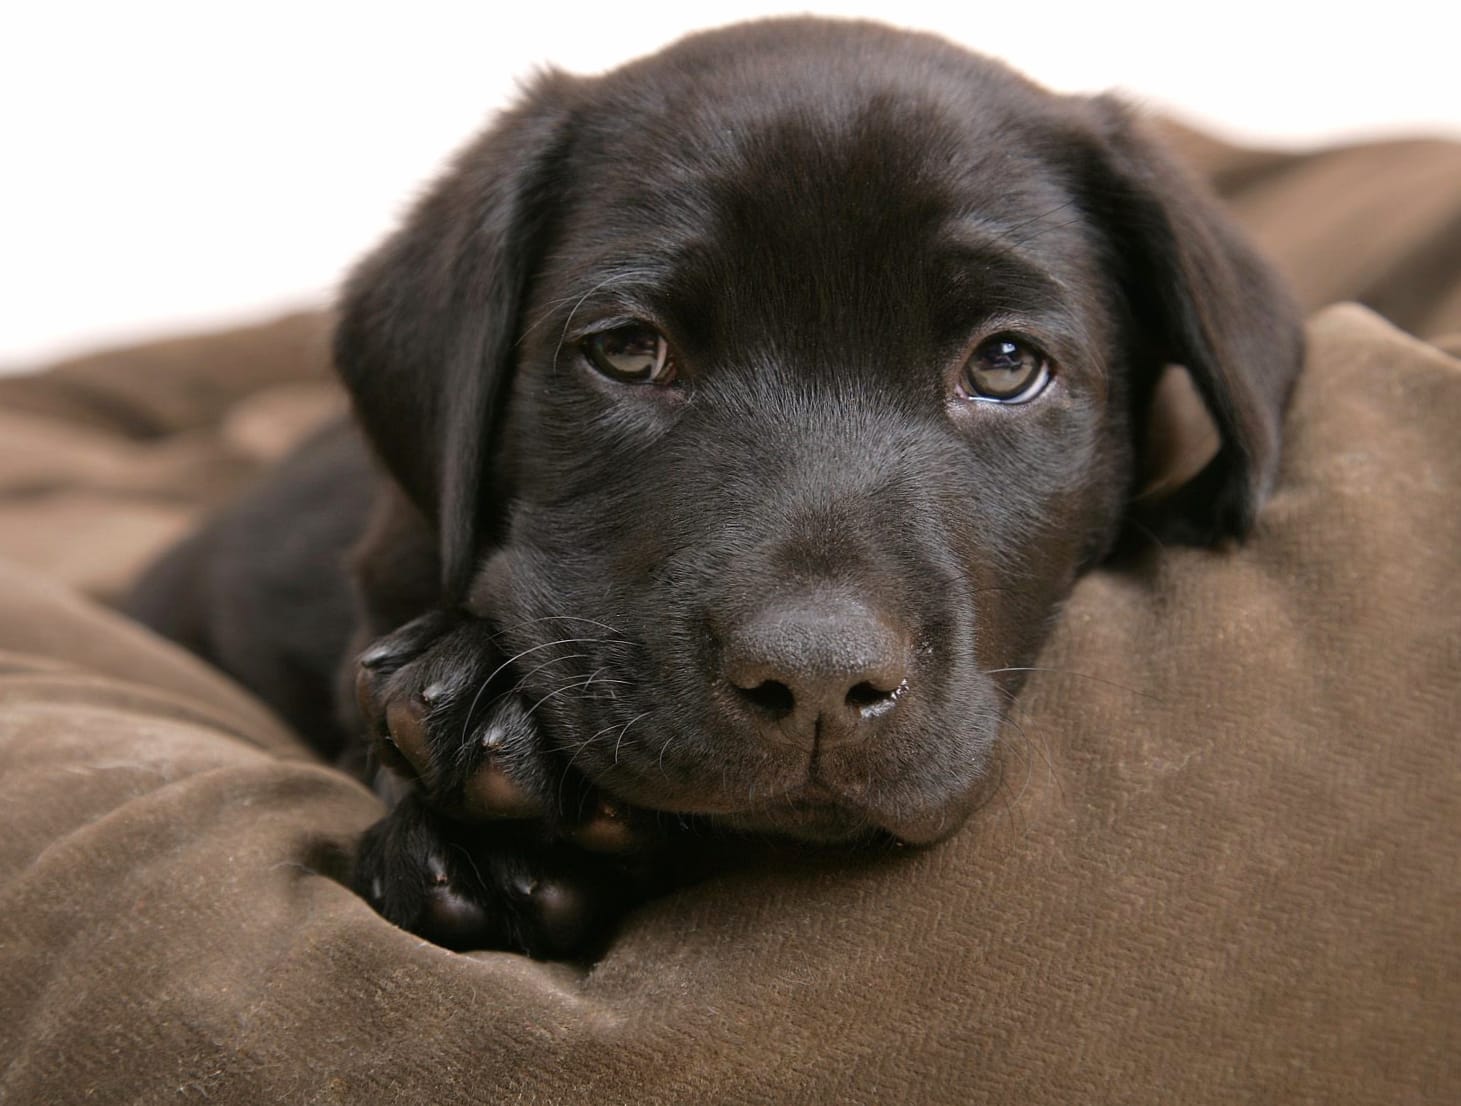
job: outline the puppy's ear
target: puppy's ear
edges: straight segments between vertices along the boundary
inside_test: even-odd
[[[1097,152],[1083,167],[1086,200],[1108,233],[1135,331],[1134,378],[1129,383],[1138,453],[1144,453],[1146,428],[1152,426],[1159,381],[1166,364],[1183,365],[1217,428],[1219,446],[1209,461],[1174,491],[1157,498],[1139,497],[1133,506],[1133,520],[1162,539],[1204,544],[1248,532],[1278,470],[1282,416],[1303,358],[1302,319],[1287,290],[1203,187],[1189,178],[1140,126],[1121,102],[1103,96],[1086,102],[1095,120]]]
[[[507,397],[526,290],[541,259],[570,128],[568,104],[576,79],[550,72],[539,78],[519,103],[461,154],[422,198],[399,230],[356,268],[344,287],[335,342],[335,360],[367,437],[384,464],[439,535],[445,599],[456,600],[465,589],[479,549],[493,523],[488,470]]]

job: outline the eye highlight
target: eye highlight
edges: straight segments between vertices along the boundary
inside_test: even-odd
[[[666,385],[674,381],[677,369],[667,341],[656,329],[644,323],[632,322],[594,333],[583,339],[579,347],[592,366],[603,375],[622,383]]]
[[[1010,405],[1025,403],[1035,399],[1045,388],[1052,376],[1052,363],[1044,353],[1029,343],[1013,335],[999,334],[983,340],[975,349],[965,364],[961,375],[960,390],[967,398],[978,401]]]

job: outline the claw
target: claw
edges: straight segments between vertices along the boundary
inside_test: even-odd
[[[356,686],[357,701],[367,733],[375,738],[374,748],[379,764],[409,778],[416,775],[415,769],[402,754],[382,717],[381,705],[375,691],[375,682],[369,671],[362,667],[357,671]]]
[[[384,666],[393,659],[400,655],[400,650],[390,643],[385,641],[380,641],[370,646],[360,655],[358,663],[361,668],[369,672]]]
[[[441,854],[431,852],[424,859],[424,887],[417,920],[413,927],[423,935],[447,947],[465,948],[481,944],[490,919],[486,908],[454,886],[447,866]]]
[[[619,853],[634,849],[641,843],[637,833],[625,810],[617,804],[606,798],[600,798],[591,816],[569,831],[568,836],[580,847],[592,852]]]
[[[463,803],[469,813],[484,818],[522,819],[543,815],[543,806],[539,799],[514,780],[503,762],[503,736],[499,728],[493,726],[482,740],[484,756],[481,766],[465,783],[463,789]]]
[[[380,718],[380,704],[375,692],[375,683],[368,669],[363,665],[357,669],[355,687],[357,702],[361,715],[369,729],[374,730],[378,727]]]
[[[489,922],[488,913],[481,905],[451,888],[449,884],[433,885],[427,890],[421,909],[420,931],[435,941],[449,947],[476,947],[481,945]]]
[[[417,772],[424,775],[430,770],[430,757],[424,720],[429,710],[429,705],[421,695],[414,695],[408,698],[391,702],[386,708],[386,727],[390,741]]]
[[[413,781],[416,777],[416,771],[388,736],[377,741],[374,746],[375,752],[379,766],[389,769],[399,776]]]
[[[583,941],[592,919],[587,898],[581,889],[557,879],[533,880],[533,886],[527,897],[529,909],[536,920],[536,929],[546,941],[550,950],[562,951],[572,949]]]

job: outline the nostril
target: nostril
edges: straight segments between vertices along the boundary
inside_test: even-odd
[[[898,686],[890,690],[882,689],[865,680],[853,686],[847,693],[845,702],[848,706],[865,718],[875,717],[893,706],[906,687],[906,681],[900,682]]]
[[[869,706],[888,698],[889,693],[876,688],[871,683],[863,682],[856,685],[849,690],[846,697],[846,701],[849,706],[859,709]]]
[[[768,680],[752,688],[736,688],[741,696],[753,705],[777,719],[785,717],[793,711],[795,704],[794,694],[788,686],[778,681]]]

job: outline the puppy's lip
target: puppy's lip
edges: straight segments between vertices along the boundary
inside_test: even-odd
[[[860,835],[880,827],[878,818],[861,803],[812,775],[801,783],[758,802],[755,807],[741,813],[766,819],[781,831],[796,835],[798,830],[835,825],[842,828],[833,836]],[[819,830],[812,835],[819,838],[823,834]]]
[[[786,799],[794,805],[817,808],[829,806],[847,807],[848,803],[845,797],[818,779],[812,778],[802,786],[787,793]]]
[[[813,776],[805,785],[786,794],[782,800],[793,812],[813,817],[820,815],[854,816],[870,829],[881,830],[902,843],[919,846],[932,844],[949,836],[961,826],[965,819],[942,804],[925,812],[893,814],[853,799]]]
[[[861,804],[818,777],[813,769],[804,779],[780,791],[757,799],[755,806],[759,808],[784,809],[800,812],[824,812],[835,810],[840,812],[862,814]]]
[[[741,803],[707,795],[671,804],[649,801],[658,809],[705,817],[734,830],[781,835],[811,841],[842,841],[880,832],[910,846],[931,845],[951,835],[964,823],[970,805],[965,798],[952,798],[910,811],[906,804],[882,805],[848,793],[817,775],[814,767],[788,786],[756,796],[750,801]]]
[[[805,781],[779,791],[756,796],[753,802],[739,804],[723,799],[709,799],[677,804],[672,808],[677,812],[685,814],[734,817],[743,815],[768,813],[777,811],[803,813],[840,811],[846,813],[858,813],[857,805],[824,784],[814,781]]]
[[[946,811],[942,810],[932,814],[902,819],[870,819],[874,824],[901,843],[916,846],[932,845],[950,836],[961,827],[965,819],[961,816],[952,816]]]

